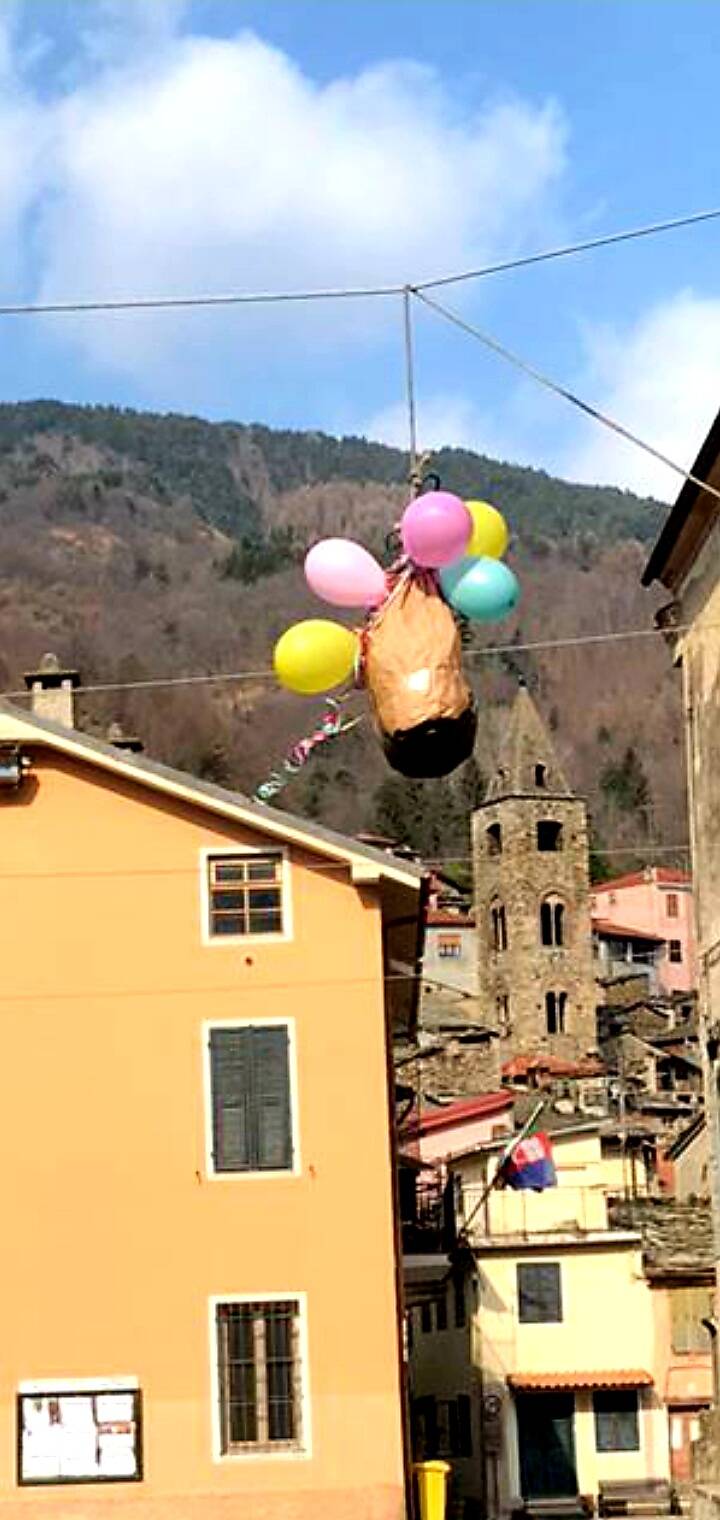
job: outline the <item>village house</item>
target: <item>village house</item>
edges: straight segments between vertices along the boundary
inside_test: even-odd
[[[0,1517],[75,1520],[229,1520],[240,1511],[262,1520],[396,1520],[405,1510],[407,1467],[401,1392],[402,1347],[393,1147],[392,1026],[410,1030],[414,1021],[423,880],[418,867],[72,729],[74,675],[51,661],[28,679],[36,711],[0,708],[0,807],[2,811],[3,1049],[0,1121],[5,1168],[0,1455]],[[46,696],[56,721],[38,714]]]
[[[720,412],[711,426],[691,470],[694,478],[686,481],[665,522],[643,574],[643,585],[660,582],[670,597],[655,619],[666,635],[682,677],[691,852],[695,900],[700,1038],[705,1070],[708,1153],[711,1173],[720,1158],[718,1123],[720,1067],[720,784],[717,759],[720,748],[720,499]],[[696,1464],[697,1473],[716,1484],[720,1481],[720,1413],[716,1407],[712,1421],[706,1422]],[[696,1496],[697,1514],[716,1514],[720,1508],[716,1494],[706,1488]],[[716,1237],[720,1223],[715,1217]]]
[[[667,867],[649,866],[642,870],[596,884],[592,887],[591,908],[594,935],[603,943],[613,947],[609,960],[623,958],[621,946],[625,947],[627,960],[646,964],[653,991],[668,994],[687,992],[695,987],[697,976],[692,881],[686,872]]]
[[[700,1433],[700,1418],[713,1400],[713,1367],[712,1344],[709,1328],[713,1313],[714,1260],[710,1210],[697,1207],[694,1201],[652,1197],[630,1199],[623,1197],[612,1201],[609,1214],[615,1226],[638,1229],[642,1235],[644,1271],[651,1289],[655,1327],[655,1380],[667,1407],[671,1474],[678,1497],[687,1500],[692,1472],[692,1447]]]
[[[459,1238],[468,1247],[463,1294],[447,1272],[437,1305],[412,1309],[410,1381],[416,1449],[427,1455],[446,1454],[453,1470],[453,1492],[469,1514],[509,1515],[538,1506],[559,1506],[565,1514],[610,1502],[617,1485],[667,1510],[670,1503],[670,1443],[666,1392],[668,1357],[658,1344],[659,1317],[643,1265],[641,1232],[610,1224],[608,1197],[623,1191],[624,1165],[617,1151],[604,1152],[599,1124],[585,1121],[552,1134],[558,1185],[541,1193],[486,1190],[503,1144],[499,1139],[453,1161],[459,1205]],[[643,1181],[646,1195],[652,1182],[649,1172]]]

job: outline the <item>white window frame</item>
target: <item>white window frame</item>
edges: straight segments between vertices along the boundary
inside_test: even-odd
[[[202,847],[199,853],[200,869],[200,883],[201,943],[206,947],[238,949],[243,946],[286,943],[293,939],[293,928],[290,855],[286,846],[272,844],[261,846],[219,844],[214,846]],[[263,934],[213,935],[210,931],[210,917],[211,897],[209,885],[209,859],[256,855],[261,856],[270,854],[281,856],[281,896],[283,929],[279,932]]]
[[[302,1173],[300,1149],[296,1022],[292,1017],[254,1018],[234,1018],[205,1020],[201,1027],[203,1072],[203,1095],[205,1119],[205,1174],[207,1179],[218,1182],[264,1181],[299,1177]],[[288,1032],[288,1065],[290,1112],[293,1164],[290,1169],[250,1171],[215,1171],[213,1157],[213,1138],[212,1069],[210,1053],[210,1034],[213,1029],[231,1029],[244,1027],[285,1027]]]
[[[220,1464],[267,1461],[308,1461],[312,1456],[309,1347],[307,1292],[294,1290],[272,1291],[259,1290],[255,1292],[215,1294],[209,1298],[211,1449],[213,1462]],[[300,1383],[302,1438],[302,1446],[292,1450],[271,1450],[266,1446],[256,1451],[249,1447],[242,1451],[224,1453],[221,1448],[220,1395],[216,1313],[218,1306],[229,1304],[256,1303],[272,1303],[289,1300],[296,1301],[298,1305],[298,1339],[300,1359]]]

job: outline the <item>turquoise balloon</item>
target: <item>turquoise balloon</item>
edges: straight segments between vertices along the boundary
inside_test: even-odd
[[[482,557],[478,558],[464,558],[440,570],[440,582],[445,598],[456,611],[469,619],[484,622],[498,621],[509,615],[517,605],[521,594],[520,583],[511,569],[501,560]]]

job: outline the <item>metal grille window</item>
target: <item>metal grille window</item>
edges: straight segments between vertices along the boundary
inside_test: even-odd
[[[562,1309],[560,1267],[559,1263],[526,1263],[517,1265],[518,1308],[519,1322],[524,1323],[558,1323],[562,1321]]]
[[[218,1026],[210,1029],[209,1044],[212,1132],[212,1166],[215,1173],[281,1171],[292,1170],[293,1156],[288,1026],[284,1025],[242,1025]]]
[[[211,937],[278,934],[283,932],[282,874],[283,858],[279,851],[266,854],[230,854],[211,856],[208,860],[209,931]]]
[[[595,1422],[596,1448],[598,1452],[621,1451],[637,1451],[640,1447],[638,1411],[638,1395],[635,1389],[600,1390],[593,1393],[593,1405]]]
[[[220,1448],[223,1455],[256,1450],[301,1450],[303,1446],[300,1341],[300,1308],[297,1300],[223,1303],[217,1306],[216,1313]]]

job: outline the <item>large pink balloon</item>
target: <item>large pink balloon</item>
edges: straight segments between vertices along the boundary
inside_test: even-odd
[[[305,560],[305,575],[310,588],[322,599],[334,605],[348,607],[374,607],[382,601],[386,593],[385,575],[379,563],[363,546],[352,540],[343,538],[328,538],[317,543],[309,551]]]
[[[401,523],[402,541],[406,553],[417,565],[436,568],[446,565],[463,556],[473,530],[473,520],[465,504],[453,494],[442,491],[430,491],[413,500],[405,510]]]

